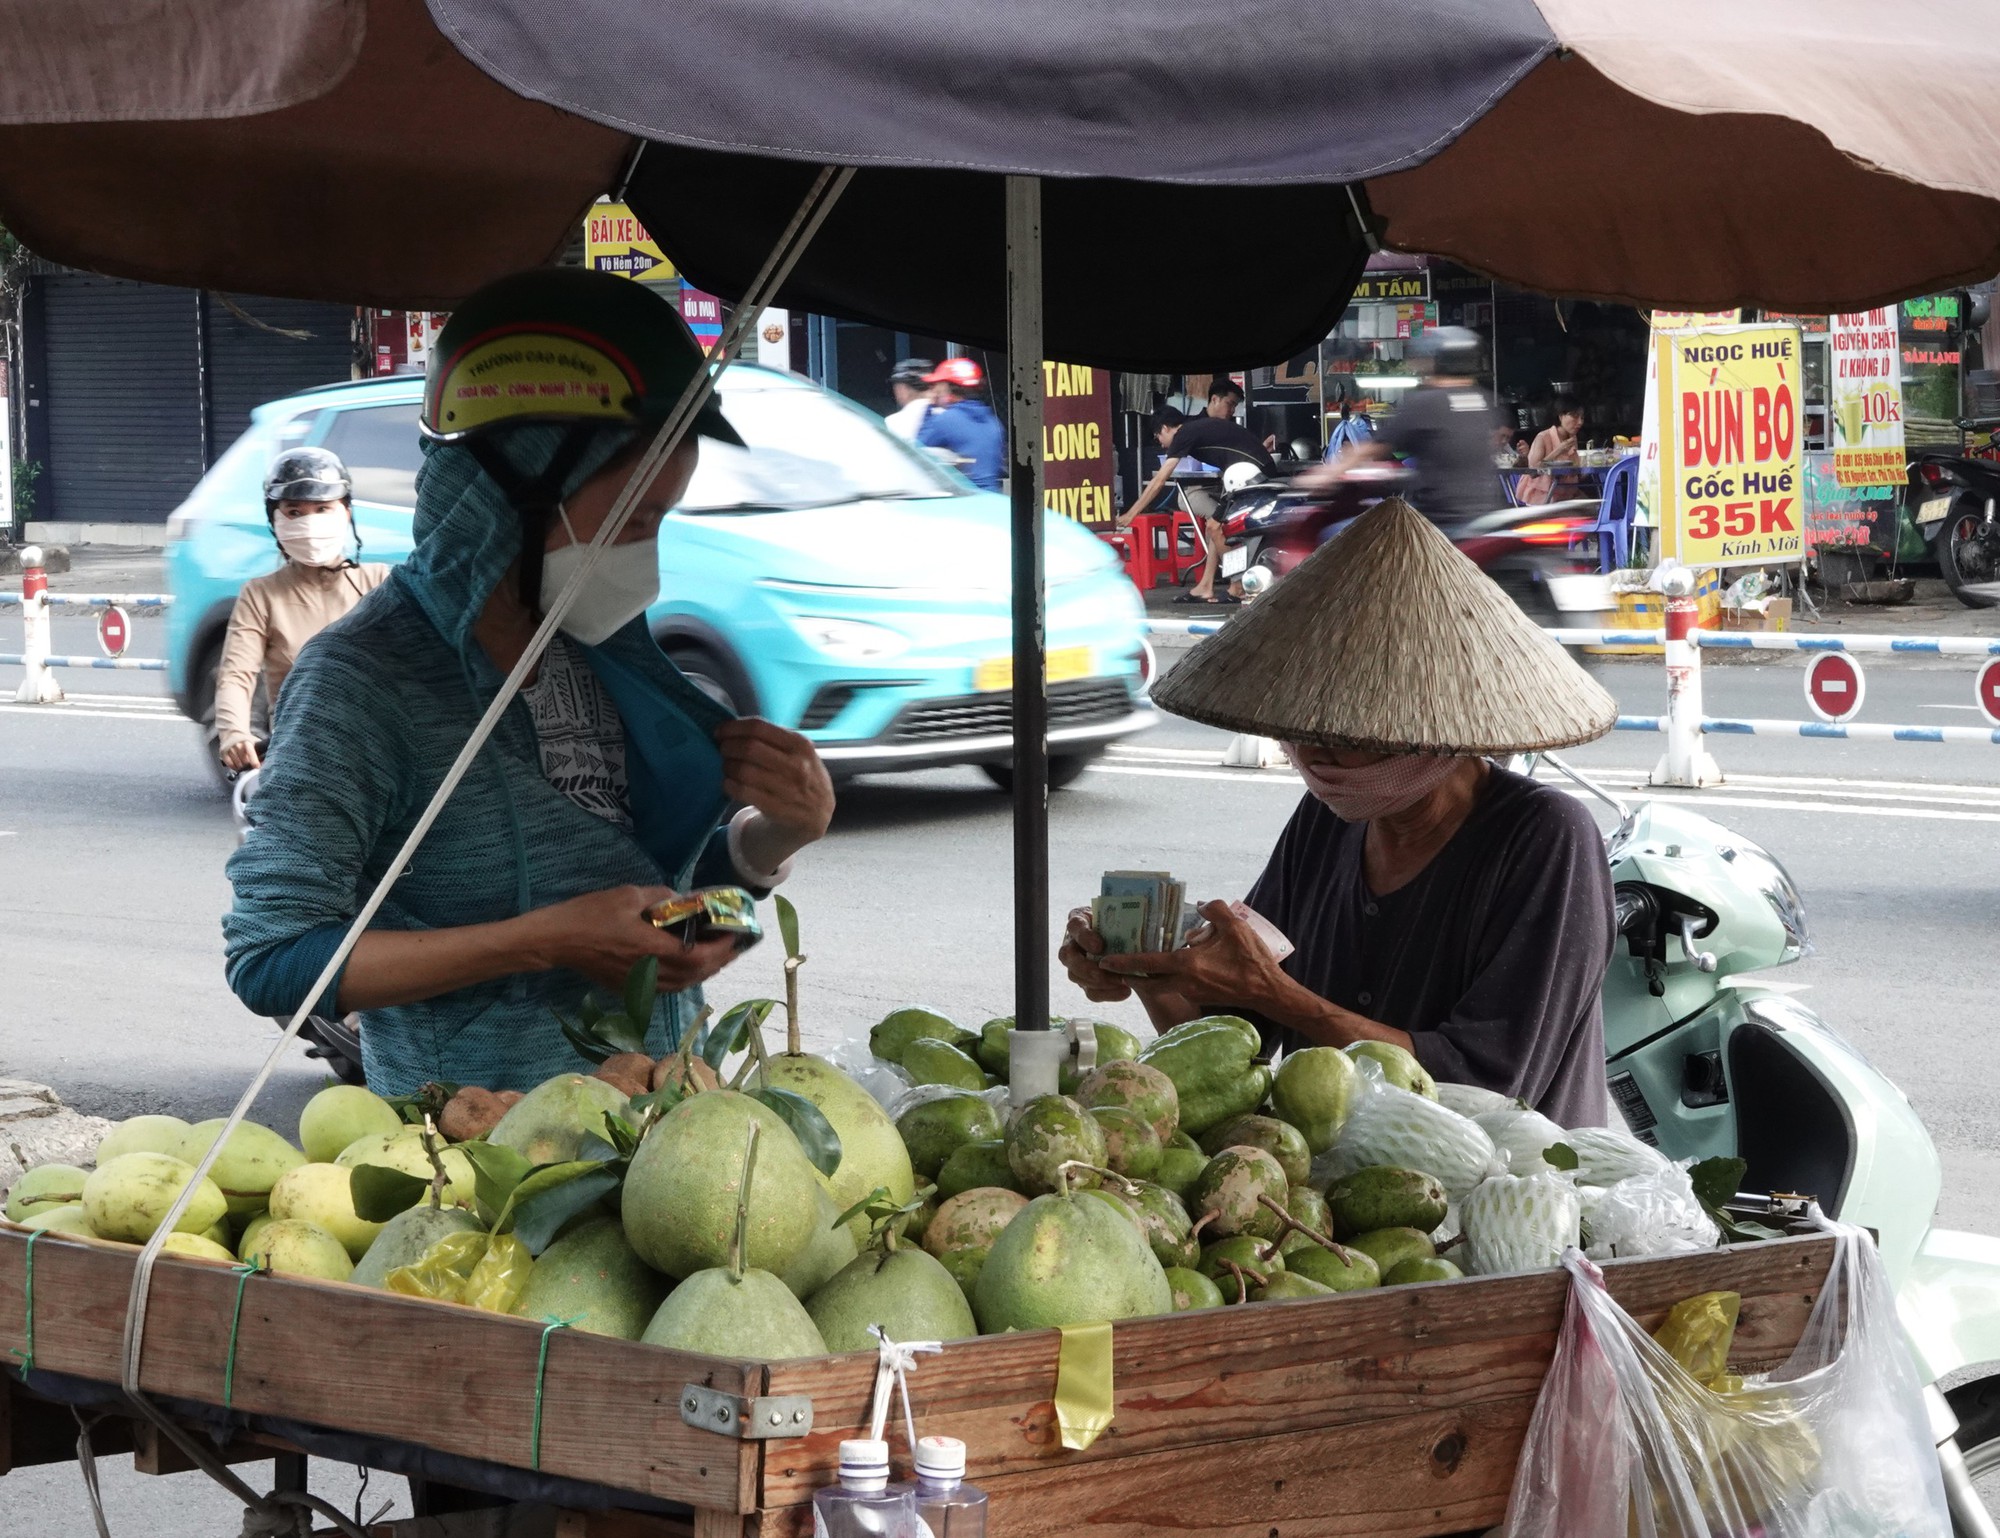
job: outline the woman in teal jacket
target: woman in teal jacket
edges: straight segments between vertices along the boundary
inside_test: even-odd
[[[787,875],[792,854],[825,834],[834,807],[830,780],[808,740],[763,721],[734,718],[677,672],[650,636],[642,611],[657,593],[659,522],[684,492],[699,449],[692,433],[658,475],[585,587],[523,694],[513,702],[318,1008],[359,1012],[366,1079],[380,1093],[405,1093],[430,1080],[524,1090],[554,1074],[584,1067],[557,1024],[592,984],[618,990],[635,960],[658,956],[661,991],[650,1046],[667,1051],[700,1009],[700,985],[731,957],[729,941],[687,946],[646,923],[642,910],[674,891],[725,883],[763,892]],[[575,269],[545,269],[502,280],[469,299],[443,331],[425,403],[426,461],[419,478],[413,555],[378,590],[302,650],[276,715],[251,834],[227,867],[236,900],[224,923],[229,984],[259,1014],[288,1015],[303,1000],[603,521],[655,428],[704,359],[674,308],[635,282]],[[696,434],[740,443],[712,403],[696,421]]]

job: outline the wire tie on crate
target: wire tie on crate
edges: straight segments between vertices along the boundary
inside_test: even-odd
[[[232,1267],[238,1278],[227,1349],[223,1390],[223,1408],[233,1410],[233,1385],[238,1349],[239,1331],[245,1291],[249,1278],[267,1268],[267,1259],[261,1255],[252,1260]]]
[[[36,1242],[46,1233],[46,1228],[29,1231],[26,1243],[24,1262],[24,1344],[10,1353],[20,1361],[23,1378],[34,1370],[35,1341],[34,1288],[34,1250]]]
[[[550,1338],[555,1331],[574,1325],[583,1315],[566,1318],[544,1316],[547,1321],[540,1338],[534,1395],[531,1435],[531,1469],[539,1472],[541,1468],[541,1442],[543,1419],[545,1380]]]

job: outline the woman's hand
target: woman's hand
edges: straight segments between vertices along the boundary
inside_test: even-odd
[[[1275,1015],[1274,1005],[1298,988],[1256,934],[1232,912],[1227,902],[1217,900],[1202,904],[1199,910],[1207,926],[1194,932],[1186,945],[1167,952],[1104,956],[1097,965],[1117,981],[1144,978],[1149,984],[1169,987],[1196,1006],[1246,1008]]]
[[[1064,939],[1057,955],[1072,982],[1092,1001],[1105,1003],[1122,1002],[1132,996],[1132,987],[1123,979],[1111,976],[1099,963],[1104,954],[1104,942],[1093,926],[1089,908],[1075,908],[1068,915]]]
[[[676,992],[708,980],[734,957],[735,942],[727,937],[694,945],[656,928],[643,916],[646,909],[677,894],[667,887],[624,886],[590,893],[526,913],[520,919],[528,964],[511,969],[520,971],[568,968],[615,992],[623,990],[631,966],[649,956],[658,958],[658,991]]]
[[[222,747],[219,757],[224,768],[237,772],[260,768],[260,759],[253,741],[245,739],[229,743]]]
[[[809,739],[755,716],[727,721],[716,729],[715,740],[723,755],[724,789],[731,798],[755,810],[770,827],[760,842],[759,856],[776,851],[772,866],[826,835],[834,811],[835,798],[830,776]]]

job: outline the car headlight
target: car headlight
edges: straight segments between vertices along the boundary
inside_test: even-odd
[[[1722,847],[1718,852],[1750,886],[1762,895],[1779,921],[1786,935],[1786,944],[1780,963],[1792,962],[1810,954],[1812,950],[1802,898],[1794,882],[1780,862],[1759,846],[1746,840],[1739,840],[1734,845]]]
[[[794,629],[814,649],[842,661],[863,663],[885,661],[900,655],[908,649],[908,638],[888,627],[847,619],[795,615],[788,617]]]

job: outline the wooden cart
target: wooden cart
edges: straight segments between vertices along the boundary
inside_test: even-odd
[[[953,1343],[910,1375],[920,1431],[961,1437],[969,1447],[969,1479],[992,1496],[992,1530],[1004,1538],[1086,1533],[1098,1538],[1441,1534],[1488,1527],[1502,1517],[1519,1449],[1561,1320],[1567,1278],[1555,1271],[1175,1315],[1116,1326],[1114,1423],[1087,1452],[1061,1448],[1051,1408],[1059,1336],[1046,1330]],[[838,1442],[864,1424],[873,1391],[873,1354],[763,1363],[697,1356],[565,1330],[548,1338],[538,1465],[541,1471],[687,1506],[686,1516],[550,1515],[542,1529],[490,1523],[464,1532],[547,1531],[567,1538],[810,1534],[812,1490],[835,1479]],[[514,1470],[532,1468],[539,1325],[348,1285],[260,1275],[247,1282],[237,1331],[232,1406],[250,1421],[231,1458],[266,1457],[284,1442],[257,1428],[279,1419],[408,1443]],[[1644,1322],[1693,1293],[1730,1288],[1744,1297],[1733,1361],[1744,1371],[1777,1365],[1793,1350],[1833,1256],[1832,1239],[1812,1236],[1605,1267],[1613,1295]],[[135,1249],[45,1236],[34,1245],[33,1368],[116,1384]],[[221,1406],[239,1276],[222,1264],[163,1257],[155,1273],[140,1385],[149,1393]],[[33,1373],[5,1397],[4,1467],[75,1455],[71,1414],[32,1395]],[[29,1352],[24,1294],[26,1234],[0,1229],[0,1353]],[[141,1431],[135,1439],[142,1469],[186,1467]]]

